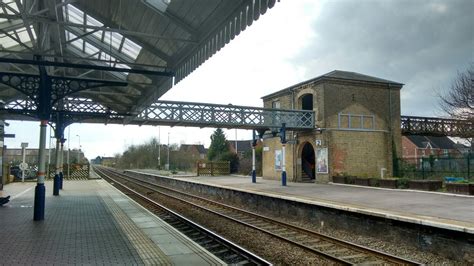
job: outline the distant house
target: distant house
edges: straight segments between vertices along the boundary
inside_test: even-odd
[[[207,149],[205,149],[203,145],[197,144],[182,144],[180,147],[179,151],[188,153],[192,158],[197,160],[201,159],[202,160],[206,159],[207,155]]]
[[[102,162],[102,157],[98,156],[94,159],[91,159],[91,164],[100,165]]]
[[[116,166],[117,162],[117,159],[114,157],[102,157],[101,160],[102,158],[101,163],[101,165],[105,166],[112,167]]]
[[[248,152],[250,153],[252,149],[252,140],[236,140],[238,141],[232,140],[228,140],[229,148],[231,152],[236,153],[237,153],[239,158],[243,158],[244,154]],[[258,141],[256,146],[261,145],[261,141]]]
[[[409,136],[402,136],[402,145],[403,151],[402,156],[405,161],[418,165],[421,158],[425,157],[425,158],[431,155],[437,157],[449,157],[447,156],[455,157],[461,155],[461,153],[457,144],[447,137],[444,136],[442,137],[424,136],[414,135]]]

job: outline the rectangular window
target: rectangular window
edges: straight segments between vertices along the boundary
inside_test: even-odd
[[[339,128],[349,128],[349,117],[351,116],[347,115],[339,114]]]
[[[338,116],[338,128],[345,129],[352,129],[371,130],[375,129],[375,116],[373,115],[350,114],[339,113]]]

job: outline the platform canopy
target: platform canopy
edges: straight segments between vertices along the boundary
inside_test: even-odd
[[[55,84],[61,83],[68,79],[78,81],[67,85],[76,87],[63,95],[65,101],[70,103],[79,102],[88,104],[79,105],[76,111],[81,112],[95,109],[120,114],[127,114],[122,118],[126,124],[157,100],[175,84],[182,80],[209,58],[243,31],[275,4],[273,0],[2,0],[0,4],[0,98],[4,105],[15,106],[19,110],[37,101],[36,96],[28,93],[28,89],[39,74],[40,65],[47,70],[47,75],[56,78]],[[86,89],[76,89],[82,81],[97,84]],[[23,92],[15,88],[21,82],[25,83]],[[17,115],[5,118],[18,119]],[[106,85],[97,85],[102,80]]]

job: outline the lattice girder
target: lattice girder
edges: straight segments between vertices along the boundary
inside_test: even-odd
[[[402,134],[407,135],[418,135],[441,136],[463,137],[467,138],[474,137],[474,121],[470,120],[445,119],[443,118],[421,117],[409,116],[401,116],[401,124]]]
[[[163,101],[157,101],[138,115],[136,121],[147,121],[162,122],[166,124],[174,124],[186,126],[213,127],[245,128],[250,129],[256,129],[261,128],[265,129],[272,128],[280,128],[283,122],[288,129],[299,130],[310,129],[314,128],[314,112],[310,111],[294,110],[270,109],[244,106],[224,105],[185,102]]]

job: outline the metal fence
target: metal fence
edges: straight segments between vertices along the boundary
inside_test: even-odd
[[[411,160],[403,159],[397,159],[394,163],[394,175],[400,177],[404,177],[416,179],[442,179],[445,177],[462,177],[468,180],[474,181],[474,154],[468,154],[464,156],[454,157],[442,157],[432,156],[419,158]]]
[[[78,180],[87,179],[89,178],[90,170],[90,165],[88,164],[70,164],[69,169],[67,164],[63,164],[63,171],[64,179],[69,180]],[[55,175],[55,172],[56,166],[52,164],[50,166],[49,164],[49,169],[48,178],[52,179]]]

